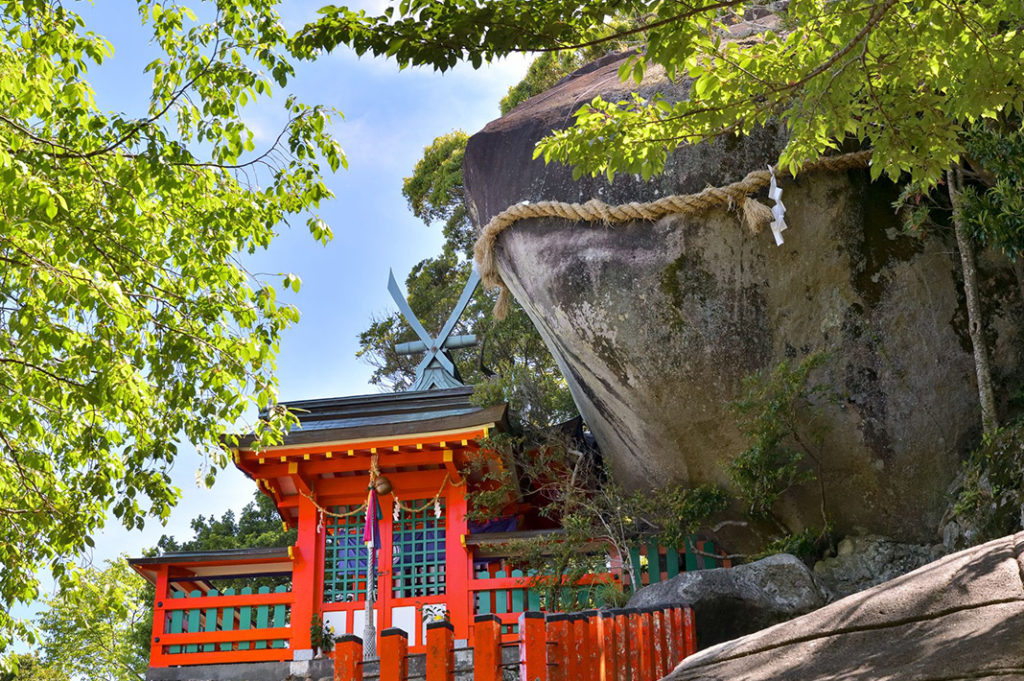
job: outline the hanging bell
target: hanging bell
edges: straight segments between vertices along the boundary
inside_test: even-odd
[[[374,486],[378,495],[388,495],[392,490],[392,482],[386,477],[381,475],[377,477]]]

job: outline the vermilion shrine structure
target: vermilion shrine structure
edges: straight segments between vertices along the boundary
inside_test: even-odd
[[[506,428],[506,406],[481,407],[471,404],[472,388],[461,385],[445,349],[473,340],[450,334],[476,283],[473,277],[448,324],[436,338],[418,328],[423,344],[410,349],[428,354],[419,367],[419,383],[410,392],[291,402],[284,405],[299,416],[301,427],[293,429],[278,446],[256,449],[251,438],[242,440],[234,451],[234,464],[274,500],[285,526],[298,530],[294,547],[172,554],[129,561],[156,588],[150,670],[181,666],[307,660],[315,654],[310,625],[319,617],[339,635],[365,635],[367,584],[377,583],[372,611],[378,639],[382,632],[404,631],[409,652],[426,650],[428,623],[446,621],[454,641],[472,641],[475,617],[490,615],[505,642],[517,640],[520,614],[540,609],[539,599],[522,572],[510,570],[495,548],[517,532],[486,532],[467,523],[467,493],[475,484],[461,473],[469,458],[480,457],[490,466],[502,465],[480,444],[492,431]],[[681,570],[679,552],[646,547],[651,582]],[[380,541],[375,576],[364,540],[367,512],[376,515]],[[381,492],[368,507],[368,488],[372,482]],[[396,298],[408,319],[416,320],[399,294]],[[614,581],[620,578],[613,572],[593,579]],[[697,564],[692,553],[681,558]]]

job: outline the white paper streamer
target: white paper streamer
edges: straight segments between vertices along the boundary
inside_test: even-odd
[[[784,218],[786,209],[781,199],[783,191],[777,184],[774,168],[770,166],[767,166],[771,174],[768,196],[775,202],[772,208],[773,221],[771,222],[770,227],[775,238],[776,244],[781,246],[784,242],[781,232],[788,228]]]

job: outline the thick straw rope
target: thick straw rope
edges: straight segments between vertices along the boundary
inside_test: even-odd
[[[621,223],[640,220],[653,221],[669,215],[696,215],[713,208],[733,209],[742,206],[745,221],[756,234],[772,220],[770,209],[749,197],[769,185],[771,174],[768,170],[758,170],[750,173],[741,180],[723,187],[710,187],[696,194],[667,196],[649,203],[632,203],[610,206],[595,198],[583,204],[546,201],[513,205],[492,218],[483,229],[474,246],[474,257],[485,288],[499,288],[500,292],[494,314],[500,319],[507,315],[509,304],[509,291],[496,266],[495,247],[498,236],[517,221],[530,218],[556,217],[579,222]],[[835,156],[825,157],[802,167],[803,172],[823,170],[837,172],[866,167],[870,163],[871,151],[867,150]],[[776,176],[783,177],[790,173],[781,169]]]

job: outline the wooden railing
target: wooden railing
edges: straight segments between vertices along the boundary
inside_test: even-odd
[[[568,614],[547,614],[532,611],[520,614],[517,623],[518,660],[508,665],[502,652],[504,622],[493,614],[478,615],[475,619],[469,642],[472,652],[472,672],[474,681],[502,681],[510,667],[518,671],[517,677],[534,681],[575,681],[580,678],[601,681],[655,681],[664,677],[682,660],[697,651],[693,611],[685,606],[669,607],[654,609],[626,609]],[[428,623],[424,675],[427,681],[451,680],[455,674],[454,631],[449,622]],[[379,678],[383,681],[403,681],[409,677],[408,635],[401,629],[388,629],[382,632],[379,648]],[[349,634],[338,641],[334,651],[335,681],[363,681],[362,640]]]
[[[518,633],[518,619],[520,614],[526,611],[541,611],[541,599],[537,575],[528,575],[521,570],[500,570],[492,574],[487,571],[478,571],[468,587],[473,597],[474,615],[492,615],[502,622],[502,632],[506,640],[513,640]],[[606,582],[617,583],[613,574],[586,575],[574,584],[561,587],[560,600],[564,603],[577,603],[584,607],[599,607],[604,605],[596,585]]]
[[[174,593],[153,615],[164,619],[163,635],[155,636],[150,658],[152,667],[237,662],[291,660],[290,641],[291,637],[290,608],[293,598],[287,587],[281,586],[271,591],[270,587],[262,586],[254,594],[252,588],[225,589],[223,593],[213,590],[205,592],[193,590],[186,596],[183,592]]]

